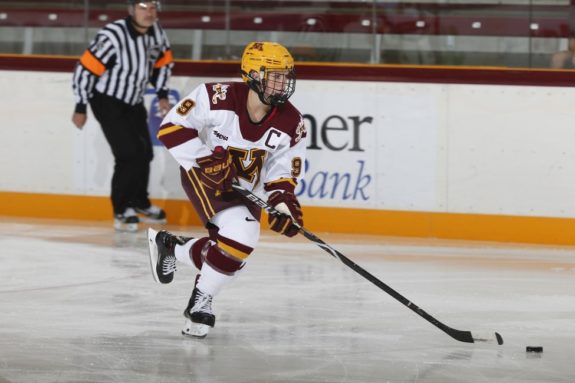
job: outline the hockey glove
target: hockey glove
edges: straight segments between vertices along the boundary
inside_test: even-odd
[[[196,161],[200,169],[200,182],[205,186],[216,191],[216,195],[226,192],[233,192],[232,185],[236,177],[236,169],[234,163],[233,165],[232,157],[228,151],[222,147],[220,145],[214,149],[213,154],[208,156],[199,158]]]
[[[272,193],[268,199],[268,203],[281,213],[284,213],[279,216],[274,216],[270,214],[268,217],[268,221],[270,229],[286,236],[291,237],[295,236],[299,230],[293,223],[303,226],[303,216],[300,205],[296,197],[293,193],[285,191],[285,192],[277,191]]]

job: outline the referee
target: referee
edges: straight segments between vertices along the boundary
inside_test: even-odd
[[[120,231],[138,231],[139,215],[147,222],[166,223],[166,213],[159,207],[152,205],[148,197],[148,182],[153,151],[147,123],[147,112],[143,103],[146,88],[149,82],[155,87],[159,101],[160,113],[164,114],[170,109],[167,84],[174,63],[169,42],[165,33],[158,23],[159,1],[141,1],[128,0],[128,17],[108,24],[100,30],[78,62],[73,77],[73,87],[76,104],[71,122],[81,130],[87,121],[87,104],[89,103],[111,148],[115,161],[111,190],[111,197],[114,213],[114,227]]]

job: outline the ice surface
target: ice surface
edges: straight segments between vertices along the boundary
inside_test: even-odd
[[[172,285],[155,284],[149,269],[145,232],[118,234],[112,230],[111,223],[4,219],[0,221],[0,382],[212,382],[439,382],[575,382],[575,248],[507,245],[480,243],[316,234],[449,327],[480,333],[500,332],[506,344],[458,343],[304,238],[287,239],[266,231],[244,270],[214,301],[216,326],[205,339],[188,339],[179,334],[184,321],[182,314],[191,290],[195,272],[181,263]],[[168,227],[179,234],[201,235],[201,228]],[[544,346],[543,354],[525,353],[526,345]]]

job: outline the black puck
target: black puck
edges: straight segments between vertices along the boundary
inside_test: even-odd
[[[526,352],[542,353],[543,351],[543,347],[541,346],[527,346],[526,348]]]

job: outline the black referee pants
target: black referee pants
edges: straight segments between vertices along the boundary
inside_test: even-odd
[[[150,171],[150,163],[153,157],[152,145],[148,130],[147,113],[143,103],[132,106],[112,97],[95,92],[90,101],[91,108],[96,118],[99,122],[112,151],[115,161],[115,166],[111,184],[111,197],[114,214],[121,214],[129,207],[146,209],[151,206],[147,191]]]

